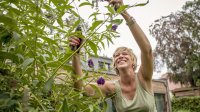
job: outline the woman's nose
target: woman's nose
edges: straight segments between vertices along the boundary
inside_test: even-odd
[[[122,58],[123,56],[123,54],[119,54],[119,58]]]

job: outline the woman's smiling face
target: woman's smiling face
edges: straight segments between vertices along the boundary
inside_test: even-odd
[[[116,53],[114,56],[114,63],[117,69],[123,68],[131,66],[132,67],[133,66],[133,62],[131,58],[131,57],[127,51],[123,51]]]
[[[124,68],[128,68],[130,67],[134,69],[134,70],[136,69],[137,61],[137,60],[134,54],[131,49],[130,49],[126,47],[121,47],[117,48],[113,55],[113,64],[115,71],[116,69],[117,74],[119,74],[119,70],[117,69]]]

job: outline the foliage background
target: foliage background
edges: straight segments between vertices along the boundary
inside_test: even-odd
[[[70,65],[70,58],[78,51],[72,52],[68,45],[68,37],[75,34],[85,40],[83,45],[80,47],[85,47],[85,52],[83,53],[97,55],[97,50],[100,49],[100,46],[104,46],[103,40],[105,39],[109,42],[113,42],[111,38],[115,38],[117,32],[110,30],[114,21],[116,24],[120,24],[122,20],[109,19],[114,13],[114,9],[108,6],[108,19],[104,20],[98,20],[97,15],[102,13],[94,13],[89,17],[94,19],[91,26],[86,27],[84,21],[77,12],[76,7],[83,7],[88,6],[93,7],[93,5],[90,1],[68,0],[5,0],[0,2],[0,77],[0,111],[63,111],[67,112],[80,111],[102,111],[99,107],[99,105],[105,98],[94,99],[84,96],[82,91],[75,91],[73,87],[73,80],[72,75],[74,76],[73,70]],[[81,25],[83,32],[75,32],[77,25]],[[60,75],[64,75],[64,78],[60,79],[59,83],[55,83]],[[104,24],[104,30],[98,31],[98,29]],[[75,7],[71,4],[75,2],[80,5]],[[88,78],[86,77],[78,79],[86,80]],[[94,74],[94,78],[97,78],[98,76]],[[70,19],[70,16],[74,18],[76,19]]]
[[[185,112],[183,111],[188,112],[199,112],[200,108],[200,104],[199,100],[200,102],[200,97],[185,97],[181,98],[173,98],[172,103],[172,111],[175,112]]]
[[[150,27],[150,32],[152,36],[156,38],[157,44],[154,52],[155,60],[155,70],[159,71],[161,67],[165,64],[166,64],[168,69],[168,73],[170,77],[170,80],[176,83],[180,82],[182,84],[194,86],[200,86],[200,31],[200,0],[192,0],[192,1],[185,2],[187,3],[183,6],[183,10],[169,15],[156,20],[155,21]]]

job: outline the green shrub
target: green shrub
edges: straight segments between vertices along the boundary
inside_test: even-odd
[[[200,97],[198,96],[194,97],[188,97],[178,98],[174,98],[172,101],[172,111],[175,112],[200,112]]]

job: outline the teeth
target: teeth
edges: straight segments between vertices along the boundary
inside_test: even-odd
[[[117,63],[125,62],[127,61],[122,60]]]

